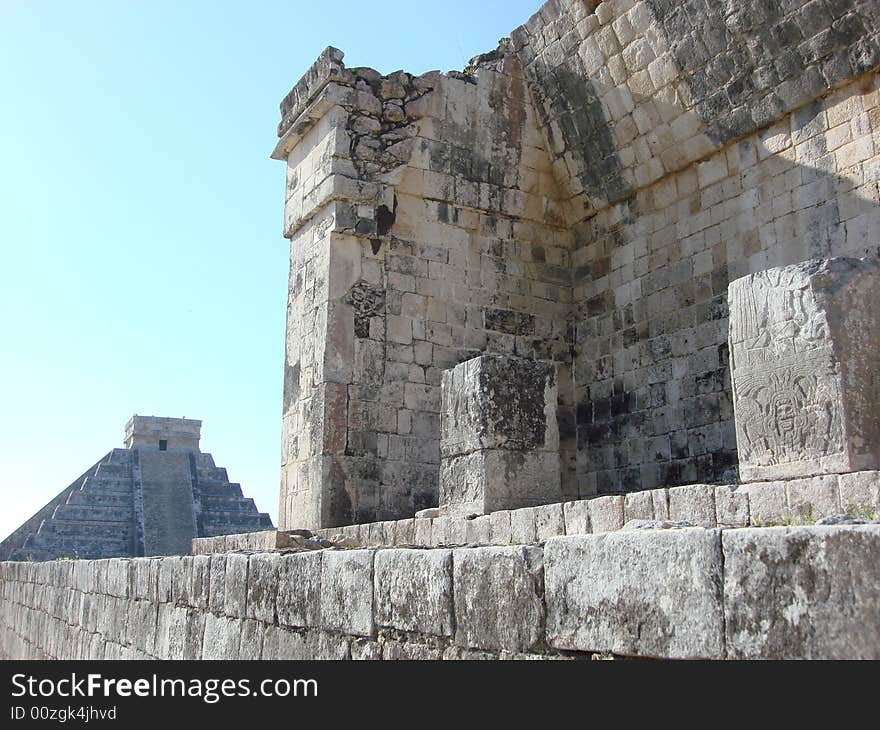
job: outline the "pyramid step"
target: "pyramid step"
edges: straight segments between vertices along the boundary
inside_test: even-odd
[[[258,513],[253,498],[247,498],[234,495],[223,496],[213,495],[201,495],[201,503],[203,511],[237,512],[246,513]]]
[[[53,515],[53,520],[68,521],[84,521],[129,523],[133,515],[132,505],[122,506],[74,505],[67,504],[58,506]]]
[[[98,465],[95,476],[100,477],[109,478],[130,477],[132,473],[132,468],[130,463],[116,463],[104,462]]]
[[[131,554],[131,540],[98,538],[93,536],[83,536],[77,539],[59,540],[48,541],[32,534],[25,543],[22,549],[23,552],[39,553],[50,556],[41,559],[50,559],[67,557],[85,559],[95,559],[109,557],[127,556]]]
[[[194,455],[197,468],[206,469],[212,469],[216,467],[213,457],[210,453],[200,452],[202,453],[195,453]]]
[[[36,534],[52,539],[77,538],[88,536],[96,538],[120,538],[127,539],[130,535],[131,526],[130,522],[118,522],[87,520],[68,521],[62,520],[45,520]]]
[[[132,463],[132,452],[126,449],[114,448],[110,453],[104,463],[113,464],[123,464],[130,467]]]
[[[87,477],[84,481],[80,491],[98,492],[103,493],[130,494],[133,487],[133,479],[129,478],[128,479],[112,478],[107,479],[95,477]]]
[[[133,496],[131,492],[101,492],[77,490],[71,493],[66,504],[73,506],[119,507],[131,509],[133,502]]]
[[[199,483],[197,487],[202,497],[243,497],[242,489],[240,483],[208,484]]]
[[[243,514],[231,512],[202,512],[202,525],[207,537],[220,534],[230,534],[250,532],[264,529],[271,528],[271,520],[268,514],[263,513],[251,514]]]
[[[258,527],[230,524],[222,525],[206,525],[203,529],[203,534],[200,534],[199,537],[213,537],[225,535],[244,534],[263,531],[272,527],[268,526],[256,526]]]
[[[53,560],[59,557],[53,551],[37,548],[27,548],[23,547],[13,551],[10,556],[9,561],[28,561],[35,562]]]
[[[227,470],[222,467],[196,467],[196,474],[197,480],[200,484],[203,480],[208,483],[224,483],[228,482],[228,477]]]

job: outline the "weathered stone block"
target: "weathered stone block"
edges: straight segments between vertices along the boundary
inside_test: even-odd
[[[306,632],[295,631],[276,626],[266,626],[263,637],[262,660],[310,660],[315,658],[317,642],[316,635]]]
[[[434,520],[429,518],[415,518],[414,533],[415,544],[421,546],[428,546],[432,544],[432,524]]]
[[[453,545],[465,545],[468,541],[468,536],[467,525],[469,521],[463,517],[458,516],[448,518],[446,525],[446,544]]]
[[[491,544],[491,519],[489,515],[483,515],[465,521],[467,536],[467,543],[471,545],[480,544],[484,545]]]
[[[731,366],[740,475],[746,481],[779,479],[880,468],[880,380],[875,376],[880,364],[880,263],[867,259],[833,258],[766,270],[734,281],[729,285]]]
[[[698,526],[712,528],[716,527],[716,509],[714,500],[715,492],[714,487],[709,485],[687,485],[669,489],[669,519],[675,521],[686,521]]]
[[[733,485],[723,485],[715,488],[715,496],[716,522],[719,527],[747,527],[749,523],[749,505],[748,492],[743,489],[738,489]]]
[[[784,523],[791,519],[785,489],[784,482],[758,482],[752,484],[742,485],[739,489],[747,494],[749,502],[749,517],[751,526],[765,526]]]
[[[349,637],[321,632],[316,638],[314,654],[309,658],[331,661],[349,660],[351,657],[349,645],[350,641]]]
[[[409,642],[404,642],[393,640],[389,640],[382,645],[382,657],[384,660],[427,661],[435,661],[442,659],[442,650],[438,648]]]
[[[547,635],[549,645],[560,649],[675,658],[721,658],[723,654],[721,591],[722,570],[720,532],[701,529],[626,531],[624,532],[550,539],[545,547],[546,571]]]
[[[453,554],[454,575],[455,643],[461,647],[491,650],[525,651],[543,640],[544,609],[542,600],[543,588],[542,548],[534,547],[485,547],[470,549],[456,549]]]
[[[493,653],[465,649],[455,646],[450,646],[444,650],[442,657],[443,661],[475,661],[479,660],[484,661],[493,660],[499,658]]]
[[[589,504],[589,500],[577,500],[579,501],[565,502],[564,507],[565,535],[588,534],[592,532],[590,521]]]
[[[624,496],[605,496],[588,500],[589,513],[591,528],[593,533],[616,531],[622,528],[624,524]]]
[[[562,500],[558,453],[543,451],[517,451],[502,449],[488,449],[442,459],[440,471],[440,502],[448,515],[466,516],[472,514],[486,514],[503,509],[512,509],[549,503]]]
[[[838,483],[841,506],[844,512],[852,514],[864,514],[873,516],[880,514],[880,472],[874,471],[864,471],[847,474],[843,474],[838,477]]]
[[[510,511],[510,543],[514,545],[525,545],[537,542],[537,537],[535,517],[535,508],[523,508]]]
[[[279,574],[280,554],[276,553],[262,553],[249,556],[248,563],[247,596],[246,617],[271,624],[275,622],[276,614],[276,598]]]
[[[506,545],[511,543],[511,511],[507,510],[500,510],[490,514],[490,534],[492,544],[499,545]]]
[[[210,555],[197,555],[193,557],[191,570],[189,592],[190,605],[200,609],[206,609],[208,604],[210,587]]]
[[[669,520],[669,490],[664,487],[663,489],[651,489],[651,500],[654,506],[654,520]]]
[[[154,654],[157,624],[157,613],[155,603],[143,600],[134,600],[129,602],[129,616],[128,620],[129,634],[129,639],[133,646],[149,654]]]
[[[552,363],[505,356],[483,355],[460,364],[442,374],[440,504],[448,515],[486,514],[499,510],[561,501],[556,371]]]
[[[209,660],[233,660],[238,659],[241,620],[215,615],[209,613],[205,615],[204,636],[202,655],[202,659]]]
[[[534,508],[535,526],[536,541],[541,542],[545,541],[551,537],[559,536],[565,534],[565,528],[563,507],[562,503],[555,503]]]
[[[552,363],[505,356],[483,355],[464,362],[443,373],[441,454],[446,457],[467,454],[478,450],[502,448],[512,450],[558,450],[558,429],[556,425],[556,375]]]
[[[624,514],[625,522],[632,520],[654,520],[654,515],[653,498],[650,491],[641,491],[625,495],[624,504]]]
[[[226,561],[226,555],[220,554],[214,554],[210,556],[209,573],[209,608],[213,613],[222,614],[225,608],[225,601],[226,583],[225,579]]]
[[[158,589],[158,598],[159,602],[171,602],[173,599],[173,594],[172,587],[175,568],[181,558],[174,556],[172,557],[165,557],[158,561],[158,577],[157,581]],[[99,569],[99,575],[106,576],[106,565],[105,561],[98,561]]]
[[[351,659],[356,661],[375,660],[381,660],[382,656],[382,645],[375,641],[364,639],[353,639],[350,643],[350,647]]]
[[[393,544],[399,546],[413,545],[417,544],[415,538],[415,519],[411,518],[409,519],[399,520],[394,523],[394,539]]]
[[[321,581],[321,562],[325,551],[316,551],[281,555],[277,571],[278,578],[276,603],[277,619],[280,625],[306,628],[317,627],[319,620]]]
[[[841,514],[841,509],[836,476],[828,475],[788,481],[785,485],[789,510],[792,518],[809,522],[822,517]]]
[[[336,551],[327,550],[322,553],[320,614],[322,627],[329,630],[364,636],[372,636],[374,632],[373,613],[373,568],[374,550],[358,550]]]
[[[240,626],[239,647],[238,660],[259,660],[262,656],[262,649],[265,626],[260,622],[252,620],[243,620]]]
[[[728,658],[762,658],[879,659],[880,654],[880,562],[876,558],[880,549],[880,526],[807,527],[733,530],[723,532],[724,567],[724,607]]]
[[[393,549],[377,551],[375,559],[375,618],[377,625],[410,632],[442,636],[451,636],[453,624],[452,588],[452,552],[448,550],[426,550]]]
[[[238,618],[245,618],[248,589],[247,579],[248,573],[248,555],[231,553],[226,556],[225,566],[224,607],[223,611],[226,615]]]
[[[430,535],[430,545],[435,546],[448,545],[452,543],[449,535],[449,526],[453,518],[444,516],[432,520]]]

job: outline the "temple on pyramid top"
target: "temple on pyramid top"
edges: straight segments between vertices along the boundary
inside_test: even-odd
[[[202,421],[183,418],[172,418],[149,416],[140,416],[136,414],[128,422],[125,427],[124,445],[127,450],[133,448],[167,450],[188,450],[198,452]]]

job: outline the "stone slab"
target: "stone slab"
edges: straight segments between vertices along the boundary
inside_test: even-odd
[[[736,280],[729,285],[729,335],[733,395],[740,476],[745,481],[785,479],[880,468],[880,420],[876,417],[880,401],[880,383],[875,375],[880,365],[880,263],[873,259],[831,258],[768,269]]]
[[[375,559],[375,618],[377,625],[402,631],[441,636],[451,636],[453,628],[452,581],[453,574],[451,550],[388,549],[377,551]]]
[[[502,449],[487,449],[466,454],[442,458],[440,470],[440,503],[448,516],[481,515],[504,509],[514,509],[562,501],[559,457],[558,453],[545,451],[517,451]]]
[[[454,576],[455,644],[464,648],[489,650],[526,651],[543,640],[544,609],[542,600],[543,586],[543,551],[536,547],[483,547],[456,549],[453,554]]]
[[[671,658],[721,658],[724,654],[721,586],[722,570],[720,531],[697,528],[672,530],[645,530],[550,539],[545,546],[547,637],[549,645],[559,649]]]
[[[351,550],[339,551],[327,550],[322,553],[320,604],[321,624],[324,629],[362,636],[372,636],[375,630],[373,619],[373,568],[374,550]]]
[[[807,659],[880,659],[880,543],[880,525],[835,527],[786,527],[724,531],[722,539],[724,555],[724,605],[728,658]]]

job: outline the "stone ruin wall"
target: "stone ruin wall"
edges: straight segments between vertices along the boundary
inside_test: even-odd
[[[282,514],[289,525],[345,524],[406,515],[437,504],[440,424],[440,384],[443,371],[484,351],[554,359],[564,370],[571,357],[567,315],[570,306],[569,241],[560,218],[548,223],[545,209],[553,205],[554,182],[517,61],[510,57],[474,78],[431,75],[416,80],[402,73],[385,80],[369,70],[345,70],[323,93],[339,94],[349,109],[337,106],[310,129],[289,155],[285,227],[291,239],[291,275],[285,379]],[[409,116],[389,133],[376,132],[383,94],[412,99],[403,106],[386,101],[384,107]],[[563,447],[574,474],[574,434]],[[394,153],[375,149],[390,142]],[[568,402],[569,420],[573,425],[574,407]]]
[[[542,102],[558,174],[572,181],[577,360],[575,369],[579,478],[600,493],[721,480],[737,462],[728,365],[727,283],[752,272],[814,258],[877,255],[880,250],[878,195],[880,115],[877,74],[878,3],[766,2],[602,2],[594,15],[577,14],[583,3],[568,3],[554,22],[553,2],[513,36]]]
[[[285,376],[280,527],[325,527],[403,518],[438,503],[441,373],[482,353],[548,360],[557,365],[561,487],[564,500],[692,483],[731,480],[737,460],[728,357],[728,282],[750,273],[818,257],[878,255],[880,151],[878,3],[849,0],[701,2],[551,0],[494,52],[477,58],[464,73],[382,76],[369,69],[345,69],[341,53],[329,48],[283,103],[276,158],[288,161],[284,227],[292,251]]]
[[[554,538],[539,546],[330,550],[0,564],[0,659],[586,659],[614,654],[669,658],[879,658],[880,564],[874,557],[880,547],[880,526],[847,526],[721,530],[646,530]]]
[[[280,530],[194,540],[194,556],[0,564],[0,658],[460,659],[577,658],[611,655],[681,658],[878,658],[879,572],[880,448],[880,343],[878,4],[851,0],[721,3],[612,0],[604,2],[548,2],[497,51],[477,58],[465,72],[414,76],[344,68],[341,52],[329,48],[283,102],[276,158],[288,161],[285,227],[291,250],[285,377]],[[559,446],[552,491],[514,468],[527,456],[546,460]],[[446,512],[412,517],[441,497]],[[509,488],[536,491],[514,504]]]

